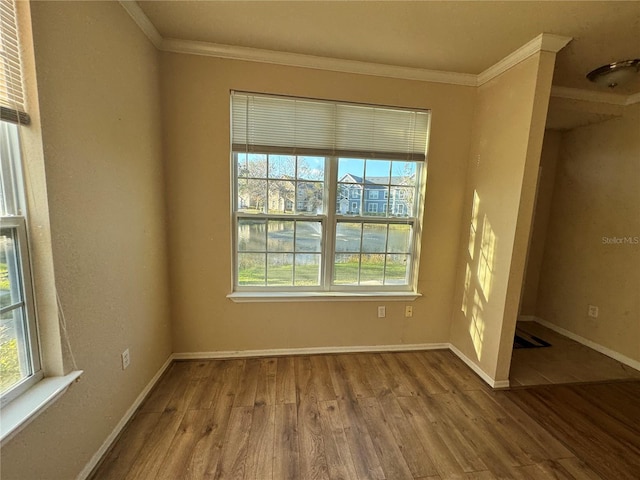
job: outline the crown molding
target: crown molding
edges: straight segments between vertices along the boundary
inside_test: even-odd
[[[556,53],[569,43],[573,38],[546,33],[542,33],[495,64],[479,74],[477,77],[477,85],[481,86],[539,51],[546,51]]]
[[[164,38],[159,48],[164,51],[178,53],[183,53],[238,60],[333,71],[340,72],[414,80],[468,86],[477,86],[477,76],[472,74],[440,71],[365,62],[261,49],[176,39]]]
[[[640,94],[637,94],[629,96],[608,92],[604,92],[557,86],[553,86],[551,90],[551,96],[553,97],[590,102],[624,106],[640,101]]]
[[[132,18],[157,49],[160,49],[163,39],[159,32],[139,6],[135,0],[119,0],[119,2],[123,8],[127,11]]]

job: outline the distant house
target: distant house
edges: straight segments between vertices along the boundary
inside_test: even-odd
[[[413,202],[412,194],[413,187],[409,188],[402,186],[408,184],[406,177],[391,177],[390,183],[388,177],[370,177],[364,178],[350,174],[345,174],[339,181],[338,203],[337,207],[340,213],[346,215],[384,215],[388,213],[393,216],[412,216]]]

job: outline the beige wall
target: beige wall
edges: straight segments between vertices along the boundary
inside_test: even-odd
[[[525,274],[525,282],[523,287],[520,311],[520,315],[535,315],[541,266],[543,257],[549,219],[557,165],[562,133],[556,130],[546,130],[543,143],[540,164],[538,184],[538,189],[536,197],[535,210]]]
[[[174,352],[195,352],[306,347],[357,346],[442,342],[448,342],[457,248],[471,124],[475,97],[475,88],[357,75],[178,54],[164,53],[162,57],[162,90],[169,224],[170,268],[172,283]],[[414,303],[414,317],[407,319],[403,317],[404,302],[332,302],[236,304],[225,297],[231,290],[231,250],[229,119],[229,93],[231,89],[423,108],[430,108],[433,112],[423,237],[418,289],[424,296]],[[378,320],[375,309],[378,304],[387,304],[387,317]]]
[[[491,378],[499,382],[507,379],[530,230],[542,141],[555,55],[550,53],[542,52],[523,61],[479,88],[468,174],[456,290],[451,327],[451,343]]]
[[[118,2],[39,2],[32,4],[36,58],[55,273],[61,301],[65,309],[68,331],[78,367],[86,371],[78,383],[72,385],[66,394],[1,449],[2,480],[22,480],[73,479],[79,474],[171,352],[166,256],[158,74],[158,54]],[[132,365],[124,372],[120,366],[120,353],[129,346]]]
[[[578,335],[637,361],[640,359],[640,104],[626,107],[622,117],[569,131],[563,135],[540,278],[536,315]],[[631,243],[604,243],[602,238],[631,237]],[[599,306],[599,317],[595,319],[587,316],[588,304]]]

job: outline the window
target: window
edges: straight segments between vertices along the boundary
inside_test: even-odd
[[[234,292],[284,292],[415,291],[418,259],[416,246],[420,235],[421,221],[417,213],[422,211],[426,152],[429,124],[429,112],[395,108],[232,92],[232,132],[234,252]],[[408,194],[401,201],[410,214],[397,219],[389,192],[401,187]],[[352,200],[364,192],[361,202]]]
[[[0,405],[4,406],[42,378],[36,324],[27,232],[26,209],[23,186],[21,153],[19,143],[19,125],[29,123],[29,116],[24,112],[25,104],[22,83],[22,74],[14,2],[2,1],[0,5],[1,26],[0,33],[0,222]]]

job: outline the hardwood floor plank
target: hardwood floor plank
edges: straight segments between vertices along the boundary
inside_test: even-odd
[[[312,480],[328,479],[328,469],[318,409],[315,385],[312,379],[310,358],[307,356],[296,358],[295,366],[298,402],[298,425],[300,460],[300,472],[301,478]]]
[[[491,396],[492,400],[502,407],[502,408],[511,418],[514,422],[518,423],[523,431],[544,450],[547,459],[557,459],[574,457],[568,448],[543,428],[510,399],[509,392],[494,392]]]
[[[311,369],[311,373],[315,388],[317,401],[335,400],[337,396],[335,391],[333,385],[325,356],[318,355],[310,356]]]
[[[147,413],[139,412],[131,421],[108,453],[105,459],[100,466],[100,476],[92,476],[92,480],[118,480],[124,478],[130,469],[132,464],[145,444],[159,421],[161,414],[158,412]]]
[[[240,480],[244,478],[245,463],[248,450],[248,442],[253,416],[254,407],[232,407],[225,435],[223,440],[224,444],[220,460],[214,476],[214,480]]]
[[[260,360],[260,369],[258,377],[255,400],[256,405],[276,405],[276,389],[277,359],[273,358],[265,358]]]
[[[484,391],[469,391],[464,394],[476,405],[485,421],[494,426],[496,432],[503,440],[505,445],[509,446],[509,453],[516,462],[520,465],[528,465],[547,458],[547,453],[524,431],[520,425],[516,422],[500,407],[491,399],[491,395]]]
[[[344,368],[335,356],[328,356],[327,361],[333,384],[338,397],[337,401],[341,419],[356,471],[359,479],[385,480],[385,476],[357,402],[356,394],[347,378]]]
[[[205,434],[196,441],[190,461],[187,465],[183,476],[184,480],[196,480],[213,479],[217,471],[219,461],[222,455],[223,444],[235,397],[234,393],[236,385],[233,381],[233,371],[237,369],[238,362],[234,361],[224,362],[224,378],[229,374],[229,381],[221,384],[221,389],[216,396],[206,420]]]
[[[358,478],[352,456],[340,417],[338,402],[334,400],[319,402],[319,411],[329,475],[330,479],[356,479]]]
[[[220,367],[221,361],[208,361],[206,362],[197,362],[194,367],[192,377],[196,382],[196,390],[188,408],[191,409],[210,409],[216,392],[219,387],[216,382],[216,369]]]
[[[562,386],[552,386],[511,392],[510,398],[543,427],[565,444],[570,445],[572,451],[594,471],[604,478],[619,479],[635,479],[640,468],[640,457],[636,448],[611,436],[604,426],[609,422],[603,413],[585,414],[578,413],[573,403],[568,403],[564,390],[572,387]],[[588,403],[590,396],[584,396],[583,401]],[[594,394],[594,390],[586,389],[589,393]]]
[[[425,449],[421,443],[413,441],[417,435],[413,425],[408,422],[395,396],[389,392],[378,397],[383,414],[386,419],[406,462],[414,477],[418,478],[423,477],[432,477],[437,475],[437,471]]]
[[[166,407],[178,387],[183,384],[185,377],[190,377],[190,371],[192,368],[192,362],[173,362],[169,369],[151,392],[149,396],[143,403],[139,411],[143,413],[149,413],[154,412],[161,413]]]
[[[355,399],[362,398],[373,397],[374,395],[372,390],[363,371],[359,366],[358,361],[355,355],[346,354],[344,355],[337,355],[336,360],[340,366],[341,370],[347,381],[348,387],[351,393],[351,398]]]
[[[125,478],[131,480],[140,480],[155,477],[181,423],[192,397],[195,392],[196,382],[188,376],[183,380],[187,382],[186,388],[176,388],[153,431],[148,438]]]
[[[273,475],[273,479],[286,480],[296,480],[300,478],[299,447],[297,409],[295,404],[289,403],[280,403],[276,405],[275,426],[274,454]]]
[[[160,466],[156,478],[159,480],[173,480],[177,478],[184,477],[187,470],[187,466],[191,463],[194,452],[194,447],[197,442],[210,434],[210,428],[207,422],[210,413],[206,410],[199,409],[187,411],[183,418],[181,423],[168,449],[172,454],[166,455]]]
[[[253,407],[255,403],[257,389],[260,370],[261,368],[261,359],[251,358],[244,361],[244,367],[240,379],[238,392],[237,393],[235,399],[234,407]]]
[[[577,480],[601,480],[601,477],[597,474],[583,462],[576,458],[565,458],[557,460],[557,463],[563,466],[566,471],[570,474]]]
[[[412,397],[400,397],[398,401],[406,417],[413,426],[418,434],[417,438],[422,444],[425,450],[428,454],[438,473],[444,479],[460,479],[465,478],[465,473],[462,468],[434,430],[432,423],[428,420],[418,398]]]
[[[248,441],[248,452],[245,464],[245,469],[244,476],[245,480],[266,479],[273,478],[273,465],[275,434],[275,406],[267,404],[258,404],[254,409],[250,435]],[[274,391],[274,401],[275,399],[275,389]]]
[[[371,361],[371,363],[380,376],[381,380],[386,384],[386,388],[390,389],[396,397],[411,396],[414,394],[407,385],[403,381],[403,377],[395,374],[390,367],[388,363],[384,359],[383,355],[379,354],[372,354],[368,357]],[[388,358],[392,358],[391,354]]]
[[[386,478],[413,480],[413,476],[408,466],[392,432],[388,425],[377,399],[374,397],[360,399],[358,402],[360,406],[379,460]]]
[[[294,364],[294,357],[280,357],[277,362],[276,383],[276,404],[296,404],[296,390]]]

